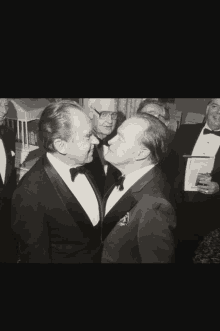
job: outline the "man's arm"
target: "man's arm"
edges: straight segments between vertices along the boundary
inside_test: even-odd
[[[21,263],[51,263],[51,259],[49,251],[49,241],[48,230],[46,222],[44,219],[45,217],[45,211],[41,203],[37,200],[37,196],[28,191],[24,191],[16,190],[13,196],[12,201],[12,218],[11,220],[13,233],[17,244],[18,256]]]
[[[172,231],[176,225],[176,220],[174,210],[170,204],[170,203],[165,200],[161,203],[157,203],[152,209],[143,210],[139,224],[138,235],[139,247],[142,263],[172,263],[174,255],[174,240]]]

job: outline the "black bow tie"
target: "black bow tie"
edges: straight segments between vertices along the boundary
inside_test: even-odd
[[[73,182],[75,179],[78,174],[85,174],[87,171],[87,169],[82,166],[78,166],[80,167],[72,168],[70,169],[71,179]]]
[[[109,146],[108,141],[108,139],[104,138],[106,139],[101,139],[98,137],[96,138],[99,140],[99,144],[98,147],[100,147],[104,145]]]
[[[206,128],[205,128],[203,132],[204,135],[209,134],[213,134],[217,136],[220,136],[220,131],[213,131]]]

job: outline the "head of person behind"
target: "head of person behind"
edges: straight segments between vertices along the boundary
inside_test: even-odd
[[[116,108],[115,99],[113,98],[95,98],[97,99],[90,98],[88,102],[88,106],[90,111],[89,116],[92,121],[93,129],[95,134],[101,139],[103,139],[113,134],[116,127],[117,122],[118,118],[118,113]]]
[[[83,108],[76,102],[65,100],[59,102],[50,104],[44,109],[39,122],[39,139],[45,151],[51,153],[56,157],[67,165],[75,167],[84,165],[84,164],[92,162],[94,145],[99,143],[93,134],[91,121],[86,115]]]
[[[149,165],[158,164],[166,154],[169,136],[167,127],[158,119],[152,115],[148,114],[141,114],[141,113],[128,119],[118,128],[116,136],[108,142],[110,146],[106,155],[105,154],[105,159],[121,171],[125,175]]]
[[[8,111],[8,100],[6,99],[1,99],[0,102],[0,126],[3,125],[4,121]]]
[[[210,129],[214,131],[220,130],[220,98],[212,98],[210,102],[209,102],[207,106],[205,120]]]
[[[168,126],[170,122],[170,118],[169,109],[166,105],[156,100],[144,99],[140,104],[137,110],[137,114],[142,113],[150,114],[156,117],[167,126]]]

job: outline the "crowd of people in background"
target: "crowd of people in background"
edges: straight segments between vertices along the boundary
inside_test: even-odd
[[[0,262],[11,263],[186,263],[220,263],[220,228],[218,210],[220,195],[220,99],[214,97],[207,106],[204,124],[181,124],[176,133],[169,129],[170,116],[168,104],[162,99],[146,99],[141,102],[135,114],[128,119],[116,109],[114,99],[108,98],[90,98],[87,111],[75,101],[61,99],[52,102],[44,109],[39,122],[39,139],[43,151],[35,164],[17,184],[16,180],[15,157],[15,132],[3,124],[7,113],[7,101],[0,113]],[[199,180],[196,191],[186,191],[186,179],[192,169],[191,158],[196,157],[213,157],[213,163],[211,172]]]

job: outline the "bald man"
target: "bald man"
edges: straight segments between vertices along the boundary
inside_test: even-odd
[[[91,121],[85,114],[81,106],[74,102],[68,101],[61,101],[47,106],[43,112],[39,124],[39,137],[46,152],[22,179],[14,193],[12,204],[12,226],[18,246],[18,258],[21,263],[88,263],[101,262],[97,258],[101,243],[102,204],[101,197],[93,182],[83,166],[92,161],[94,145],[99,143],[93,134]]]
[[[104,156],[108,150],[108,141],[113,138],[116,134],[117,129],[118,125],[118,112],[116,108],[115,99],[113,98],[100,98],[92,99],[92,98],[88,100],[87,110],[90,118],[91,118],[93,126],[93,131],[95,135],[99,141],[99,144],[94,148],[93,161],[85,166],[90,171],[99,190],[102,196],[103,196],[110,186],[114,184],[115,180],[119,173],[117,169],[110,164],[109,164],[104,160]]]

